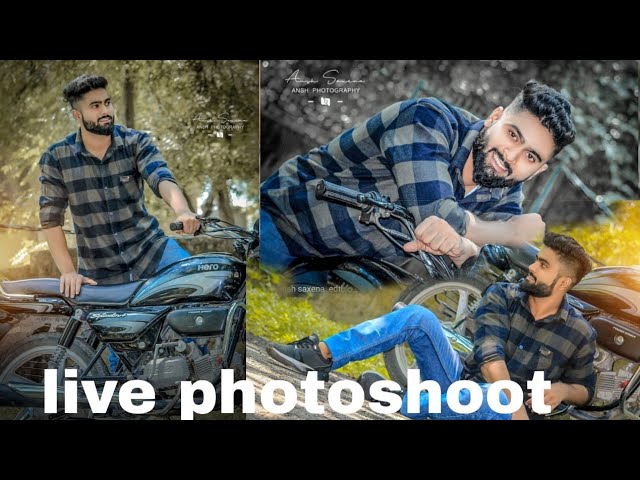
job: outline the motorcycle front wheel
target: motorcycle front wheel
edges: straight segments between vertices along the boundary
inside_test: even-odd
[[[17,383],[25,383],[39,385],[44,384],[44,370],[48,368],[50,357],[57,351],[60,334],[52,333],[45,333],[31,336],[17,343],[0,361],[0,384]],[[65,356],[58,366],[58,385],[64,381],[64,369],[78,369],[78,377],[85,372],[95,352],[90,346],[80,339],[76,338],[70,348],[68,348]],[[43,409],[29,408],[17,412],[17,418],[45,419],[50,417]],[[108,370],[100,358],[90,370],[91,376],[109,376]],[[77,416],[91,416],[89,411],[78,410]]]
[[[452,347],[464,358],[473,348],[469,332],[467,320],[472,316],[479,303],[484,288],[482,284],[473,279],[463,277],[451,280],[428,279],[423,283],[416,283],[401,293],[397,300],[408,305],[413,304],[424,306],[433,312],[440,321]],[[386,367],[391,379],[406,389],[407,383],[407,369],[418,368],[413,354],[407,343],[403,343],[388,351],[383,354]]]

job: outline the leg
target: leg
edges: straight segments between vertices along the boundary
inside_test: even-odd
[[[167,266],[184,258],[191,256],[188,252],[181,247],[175,240],[170,238],[167,242],[161,259],[155,271],[159,271]],[[118,358],[111,348],[109,348],[109,363],[111,372],[114,373],[117,369],[119,364],[119,360]]]
[[[326,339],[325,343],[332,354],[333,362],[332,369],[336,369],[352,361],[364,359],[388,350],[401,343],[408,342],[416,358],[422,378],[437,381],[444,390],[461,377],[462,365],[459,356],[450,345],[437,318],[429,309],[415,305],[410,305],[396,311],[360,324]]]
[[[394,312],[363,323],[326,339],[325,343],[332,354],[333,362],[332,369],[336,369],[351,361],[364,359],[387,350],[401,343],[408,342],[416,358],[422,379],[434,380],[439,384],[442,392],[440,413],[429,413],[429,394],[425,391],[420,392],[420,407],[418,413],[408,413],[408,396],[404,395],[401,413],[411,418],[454,419],[509,419],[512,415],[495,413],[489,406],[487,400],[487,391],[491,384],[479,384],[484,401],[476,412],[468,414],[460,414],[453,411],[447,403],[447,391],[453,382],[458,381],[462,372],[462,363],[459,356],[452,348],[437,318],[429,309],[415,305],[410,305]],[[459,395],[459,402],[464,405],[469,404],[469,390],[462,390]],[[499,399],[503,405],[507,403],[506,396],[502,392]]]
[[[174,239],[170,238],[167,242],[161,259],[155,271],[159,271],[167,266],[182,259],[187,258],[191,256],[189,252],[182,248]]]
[[[283,272],[289,264],[296,259],[290,253],[279,232],[275,225],[271,216],[266,210],[260,210],[260,265],[268,267],[277,272]]]

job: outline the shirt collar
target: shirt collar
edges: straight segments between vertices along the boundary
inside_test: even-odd
[[[478,121],[470,125],[468,130],[452,159],[451,164],[456,167],[461,171],[463,169],[474,142],[483,126],[484,126],[484,120],[478,120]]]

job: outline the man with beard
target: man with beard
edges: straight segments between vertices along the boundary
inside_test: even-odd
[[[108,82],[104,77],[84,74],[71,81],[63,90],[64,99],[71,105],[73,116],[79,126],[79,130],[49,147],[40,159],[41,175],[40,219],[53,257],[61,273],[60,292],[71,298],[80,293],[82,284],[117,284],[147,277],[169,264],[189,256],[187,252],[160,230],[158,220],[147,213],[144,203],[144,178],[155,195],[164,199],[173,210],[177,220],[183,223],[185,233],[193,233],[201,226],[187,203],[164,159],[148,134],[114,124],[114,108],[109,94],[106,89]],[[62,228],[67,205],[70,209],[76,234],[78,257],[78,271],[73,263]]]
[[[472,414],[457,414],[448,407],[443,395],[441,413],[428,413],[429,395],[421,391],[420,414],[407,414],[407,395],[403,401],[401,413],[417,418],[459,419],[528,418],[527,409],[531,404],[530,398],[512,415],[495,413],[488,405],[486,395],[488,384],[508,379],[519,384],[525,393],[535,371],[544,371],[544,378],[551,382],[551,388],[545,390],[544,401],[552,410],[562,402],[578,405],[586,404],[593,396],[596,378],[593,363],[596,347],[596,332],[580,313],[569,304],[566,293],[591,270],[592,262],[584,250],[573,238],[548,232],[544,238],[544,246],[529,269],[529,275],[520,284],[496,283],[487,289],[471,321],[475,348],[463,361],[452,347],[438,320],[430,310],[418,305],[410,305],[383,316],[360,324],[321,341],[315,334],[287,345],[274,344],[266,348],[272,358],[302,372],[317,370],[321,379],[327,379],[330,371],[337,369],[352,361],[361,360],[385,351],[407,341],[417,361],[422,380],[436,380],[444,393],[453,382],[462,379],[480,383],[485,397],[479,410]],[[372,382],[385,379],[374,372],[367,372],[366,382],[362,382],[367,396]],[[461,395],[460,404],[469,404],[469,398]]]
[[[286,162],[261,185],[261,262],[281,271],[297,257],[376,256],[401,264],[407,257],[374,228],[358,223],[359,211],[315,198],[315,186],[319,178],[362,192],[377,191],[409,209],[418,223],[415,233],[417,240],[404,245],[405,252],[425,251],[459,258],[467,242],[480,246],[490,242],[514,246],[533,240],[544,233],[544,224],[538,214],[522,214],[522,182],[546,170],[548,161],[576,137],[569,103],[556,90],[531,80],[507,108],[498,107],[483,121],[465,111],[434,98],[415,99],[393,104],[360,125],[343,133],[327,144]]]

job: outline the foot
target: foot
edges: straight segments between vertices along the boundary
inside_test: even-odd
[[[333,363],[331,359],[325,359],[320,350],[319,345],[319,340],[316,334],[310,336],[287,344],[273,344],[267,347],[266,351],[272,358],[281,363],[297,370],[303,373],[310,371],[318,371],[318,380],[328,380],[329,374]]]
[[[364,372],[360,375],[356,381],[361,385],[364,391],[365,400],[372,402],[379,402],[381,406],[386,407],[390,405],[388,402],[378,400],[373,398],[370,393],[370,389],[373,383],[378,381],[387,380],[384,376],[379,373],[375,371],[370,370]],[[400,396],[404,395],[403,390],[398,392],[393,392]],[[387,392],[392,392],[389,388],[386,387],[381,390]]]

